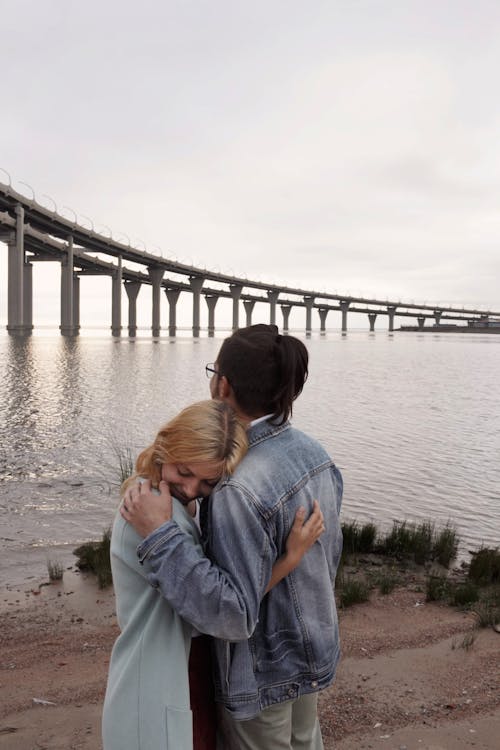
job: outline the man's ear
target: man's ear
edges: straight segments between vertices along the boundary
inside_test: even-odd
[[[233,395],[232,388],[226,376],[219,376],[217,380],[217,395],[220,400],[226,401],[231,399]]]

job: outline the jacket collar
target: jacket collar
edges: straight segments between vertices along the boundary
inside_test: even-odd
[[[260,442],[276,435],[291,427],[290,423],[287,419],[283,425],[277,425],[268,419],[264,421],[260,421],[256,424],[250,426],[247,431],[247,435],[250,447]]]

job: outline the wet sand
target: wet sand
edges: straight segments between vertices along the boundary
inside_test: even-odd
[[[442,605],[425,603],[423,593],[402,587],[386,597],[374,593],[370,601],[340,612],[343,655],[335,685],[320,696],[320,715],[326,750],[460,750],[464,748],[495,750],[500,736],[500,635],[492,629],[474,629],[475,617]],[[34,582],[4,590],[0,598],[0,748],[7,750],[100,750],[100,714],[111,647],[118,632],[114,614],[113,590],[100,591],[94,580],[74,571],[65,571],[63,582],[41,586]]]

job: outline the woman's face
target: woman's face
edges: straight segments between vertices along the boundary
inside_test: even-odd
[[[212,461],[186,464],[180,463],[166,463],[162,465],[162,479],[168,483],[170,492],[175,497],[182,503],[186,504],[195,498],[208,496],[219,480],[221,476],[222,467],[220,462]]]

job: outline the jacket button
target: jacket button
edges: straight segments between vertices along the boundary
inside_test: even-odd
[[[318,686],[318,682],[314,680],[314,681],[311,682],[311,687],[316,688]]]
[[[291,697],[294,697],[295,695],[295,690],[292,688],[291,687],[288,691],[288,695]]]

